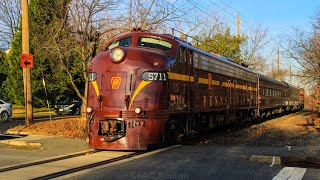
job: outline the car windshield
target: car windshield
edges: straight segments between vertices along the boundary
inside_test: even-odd
[[[57,105],[63,105],[74,104],[78,102],[71,101],[68,101],[64,102],[58,102]]]
[[[146,37],[139,37],[138,42],[138,46],[141,46],[156,49],[167,52],[171,50],[172,45],[171,43],[160,38]]]
[[[121,39],[114,42],[107,47],[107,51],[108,50],[112,49],[118,46],[126,47],[130,46],[132,41],[132,37],[126,37],[128,38]]]

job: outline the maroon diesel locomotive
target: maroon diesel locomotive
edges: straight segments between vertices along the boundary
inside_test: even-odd
[[[225,57],[203,51],[192,46],[183,40],[168,34],[161,34],[139,31],[133,31],[107,43],[102,52],[93,59],[89,68],[89,81],[87,105],[88,134],[90,146],[95,149],[118,150],[145,150],[150,145],[156,145],[166,143],[174,143],[183,136],[195,133],[201,128],[213,128],[217,126],[237,123],[270,116],[273,114],[303,109],[303,90],[259,74],[230,61]]]

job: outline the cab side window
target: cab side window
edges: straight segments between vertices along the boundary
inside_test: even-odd
[[[179,47],[178,53],[177,54],[177,58],[178,62],[182,63],[186,63],[186,59],[185,48],[183,47]]]

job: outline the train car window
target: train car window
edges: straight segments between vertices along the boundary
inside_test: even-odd
[[[180,47],[178,51],[177,57],[178,61],[178,62],[182,63],[186,63],[185,48],[181,47]]]
[[[193,66],[194,67],[198,68],[199,66],[199,55],[200,57],[199,53],[194,53],[193,58],[193,63],[194,61]]]
[[[108,46],[107,50],[113,49],[115,47],[119,46],[126,47],[130,46],[132,41],[132,37],[127,37],[129,38],[123,38],[125,39],[118,40],[114,42]]]
[[[172,46],[172,44],[171,43],[160,38],[144,37],[139,37],[138,42],[138,46],[141,46],[156,49],[167,52],[169,52]]]
[[[188,50],[186,54],[186,58],[188,62],[188,64],[190,64],[191,66],[192,62],[192,51],[190,51]]]

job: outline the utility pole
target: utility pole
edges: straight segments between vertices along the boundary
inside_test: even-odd
[[[280,75],[281,77],[280,72],[280,49],[278,46],[278,77],[277,77],[280,82],[281,78]]]
[[[240,18],[240,14],[238,11],[237,22],[237,36],[239,41],[238,48],[238,60],[240,63],[240,53],[241,55],[240,46],[240,21],[241,23]]]
[[[128,23],[129,26],[127,27],[132,28],[132,0],[130,0],[129,14],[129,25]]]
[[[290,84],[292,84],[292,71],[291,67],[292,68],[290,63],[290,70],[289,68],[290,78]]]
[[[24,89],[25,103],[25,108],[26,112],[25,117],[25,122],[26,126],[29,126],[32,122],[33,114],[32,101],[31,82],[31,72],[30,68],[23,68]],[[29,31],[28,12],[28,0],[23,0],[21,1],[22,13],[22,54],[29,54]]]
[[[273,79],[275,75],[274,66],[274,59],[272,59],[272,77]]]

